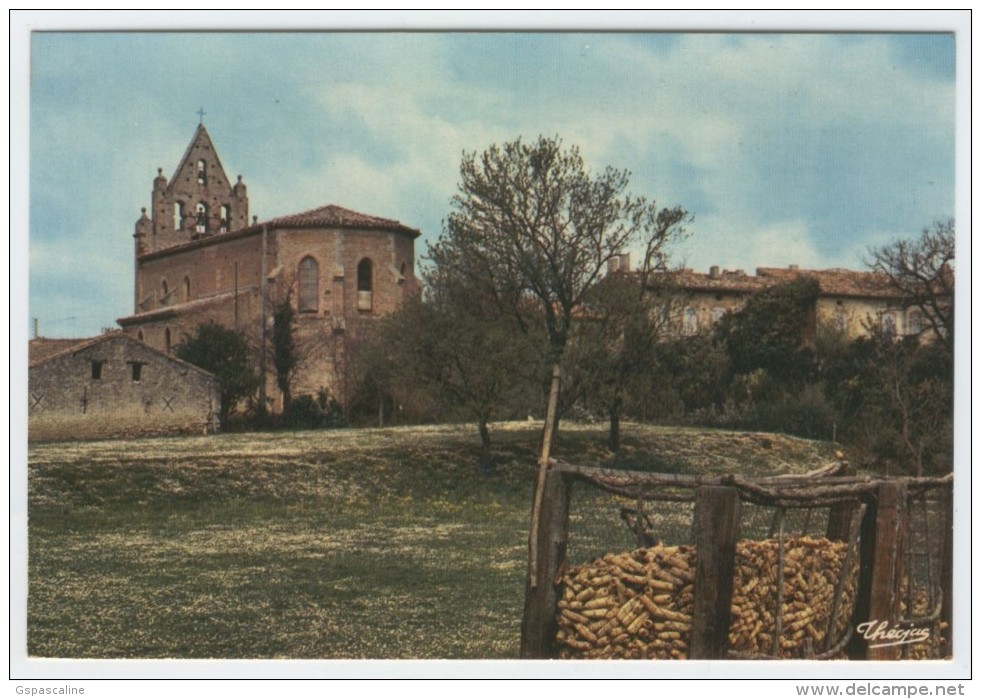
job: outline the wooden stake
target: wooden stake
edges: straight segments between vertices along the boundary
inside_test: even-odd
[[[538,556],[536,566],[541,578],[538,585],[532,587],[530,576],[526,583],[525,605],[521,631],[520,657],[525,658],[550,658],[557,627],[557,612],[558,598],[556,581],[565,562],[569,503],[569,491],[565,474],[549,469],[544,476],[544,494],[541,514],[542,526],[535,549]]]
[[[561,377],[561,370],[559,364],[554,364],[553,369],[549,400],[547,405],[541,452],[538,464],[535,492],[532,509],[529,536],[529,555],[528,578],[532,590],[539,584],[538,567],[538,532],[540,525],[540,515],[545,489],[545,476],[549,466],[550,453],[554,436],[554,428]]]

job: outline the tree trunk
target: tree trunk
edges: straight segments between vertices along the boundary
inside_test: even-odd
[[[227,431],[228,419],[231,407],[230,402],[224,394],[220,396],[219,407],[219,423],[222,431]]]
[[[489,475],[493,470],[493,460],[491,452],[491,441],[488,426],[488,417],[483,415],[479,417],[478,428],[481,440],[480,455],[480,471],[481,475]]]
[[[545,424],[542,441],[541,452],[536,477],[534,497],[532,507],[529,541],[528,585],[533,589],[538,586],[540,573],[538,569],[538,542],[540,522],[540,514],[544,495],[546,475],[549,467],[549,462],[554,435],[555,415],[557,408],[561,379],[561,366],[557,363],[553,365],[552,381],[545,419]]]
[[[622,407],[622,400],[618,395],[609,406],[609,415],[610,425],[608,441],[608,445],[611,452],[616,453],[619,451],[620,443],[620,411]]]

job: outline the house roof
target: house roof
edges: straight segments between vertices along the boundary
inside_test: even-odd
[[[34,368],[44,364],[58,357],[75,353],[86,348],[110,341],[121,340],[137,345],[149,352],[158,355],[165,360],[178,364],[211,377],[215,377],[212,373],[177,357],[161,351],[131,336],[120,330],[115,330],[92,338],[72,339],[38,338],[29,341],[29,368]]]
[[[684,290],[723,293],[753,293],[774,285],[788,282],[801,277],[811,277],[819,283],[819,293],[823,296],[835,296],[869,298],[898,298],[902,295],[889,285],[887,277],[880,273],[849,270],[837,268],[821,270],[810,270],[793,267],[784,268],[758,267],[755,275],[746,274],[743,270],[715,270],[709,273],[697,273],[690,269],[686,269],[665,273],[665,278],[675,286]]]

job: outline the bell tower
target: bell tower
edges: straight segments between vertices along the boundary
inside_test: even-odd
[[[248,204],[247,189],[240,176],[235,185],[231,185],[208,133],[202,122],[198,126],[182,158],[169,182],[160,167],[153,183],[151,210],[151,226],[148,234],[144,223],[142,227],[142,245],[137,249],[149,253],[194,240],[222,234],[246,227],[248,220]]]

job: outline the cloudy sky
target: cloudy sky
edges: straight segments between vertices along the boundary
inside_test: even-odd
[[[509,33],[91,33],[35,32],[30,38],[29,127],[29,318],[37,318],[42,336],[90,336],[133,310],[133,224],[150,202],[151,183],[159,166],[170,177],[198,124],[199,107],[230,179],[241,173],[249,189],[250,211],[261,220],[333,203],[421,228],[418,255],[438,236],[456,185],[461,154],[515,138],[554,134],[579,147],[590,167],[612,165],[632,172],[630,191],[686,208],[696,216],[689,241],[674,250],[674,262],[706,271],[713,264],[752,271],[756,266],[860,267],[868,247],[916,234],[935,219],[954,215],[955,127],[955,39],[953,34],[764,33],[513,32]]]

